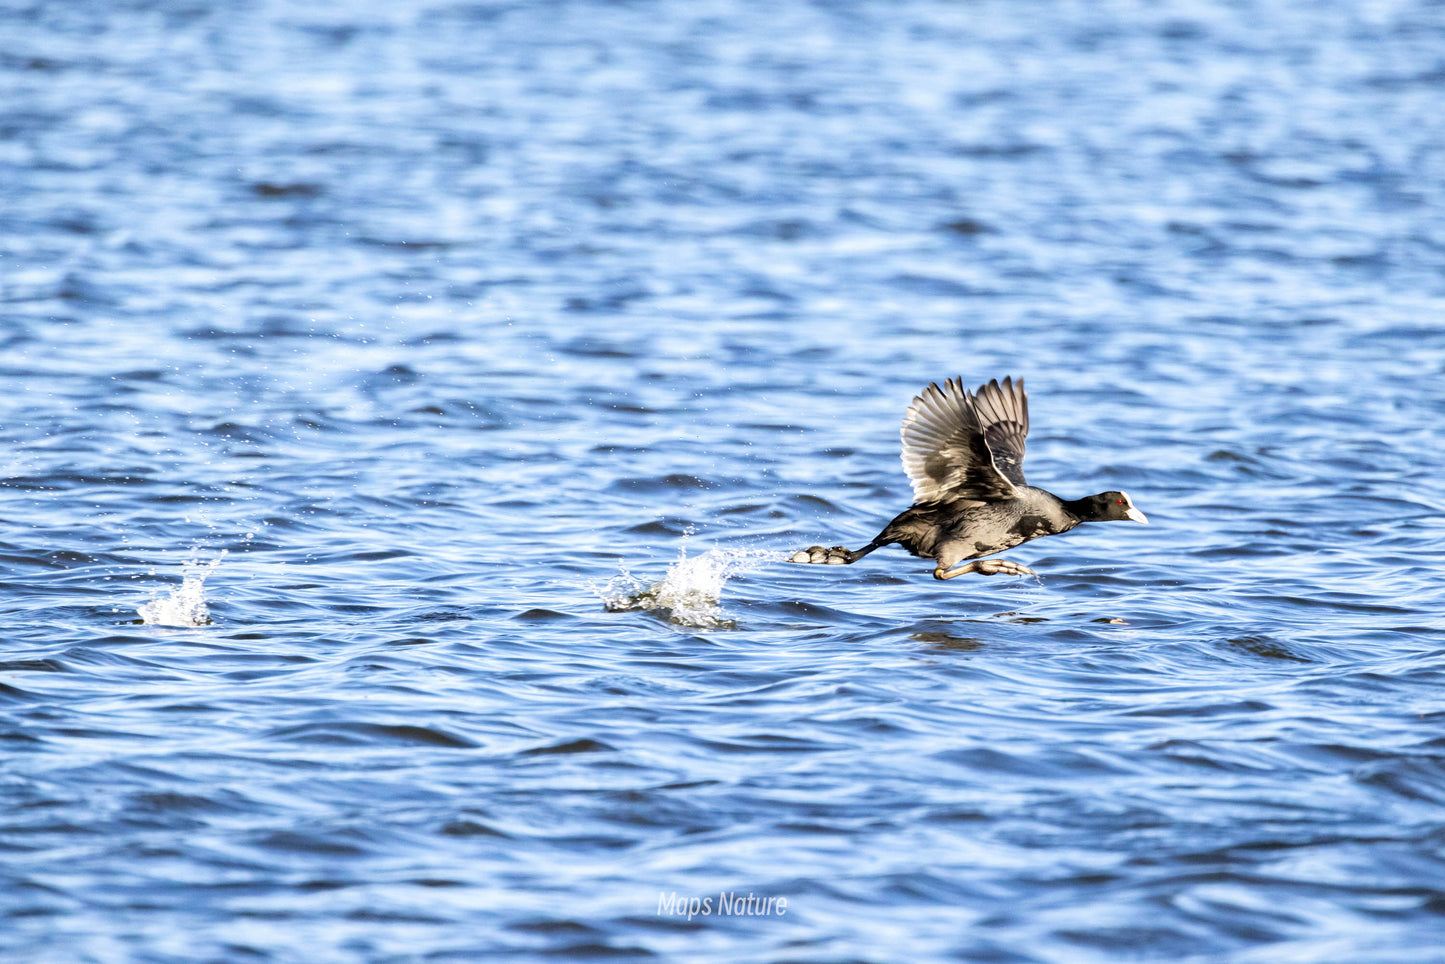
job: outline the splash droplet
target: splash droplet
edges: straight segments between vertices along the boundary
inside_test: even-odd
[[[695,557],[688,557],[685,545],[679,558],[659,581],[647,586],[639,582],[625,569],[609,583],[596,589],[607,611],[656,611],[673,624],[700,629],[732,629],[737,623],[722,611],[720,603],[724,585],[735,575],[758,568],[765,563],[781,561],[784,557],[774,550],[714,549]]]
[[[202,566],[194,557],[182,570],[182,583],[169,591],[158,590],[150,600],[136,609],[143,623],[150,625],[178,627],[195,627],[213,624],[204,596],[205,580],[219,565],[225,554],[224,550],[211,562]]]

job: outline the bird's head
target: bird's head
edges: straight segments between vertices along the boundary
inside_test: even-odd
[[[1143,524],[1148,524],[1148,520],[1144,513],[1135,507],[1128,494],[1121,491],[1109,491],[1088,497],[1083,500],[1085,512],[1080,517],[1085,521],[1133,521]]]

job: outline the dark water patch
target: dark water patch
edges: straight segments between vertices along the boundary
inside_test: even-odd
[[[473,837],[488,837],[507,838],[509,835],[482,823],[468,819],[459,819],[447,822],[439,832],[447,836],[466,838]]]
[[[133,794],[128,798],[128,806],[139,812],[174,813],[213,813],[242,811],[254,805],[253,802],[240,798],[225,802],[206,796],[165,791],[158,792],[145,792]]]
[[[438,728],[405,724],[388,724],[333,722],[328,721],[277,728],[265,733],[267,738],[302,744],[314,744],[352,746],[415,746],[422,745],[460,749],[475,748],[480,744]]]
[[[0,702],[18,704],[37,702],[42,699],[39,695],[0,681]]]
[[[1233,759],[1220,752],[1218,748],[1187,740],[1169,740],[1158,744],[1151,745],[1149,749],[1161,754],[1172,762],[1182,764],[1187,768],[1196,768],[1229,772],[1249,771],[1258,768]]]
[[[224,421],[215,424],[205,431],[209,434],[237,441],[257,442],[269,439],[269,433],[263,432],[254,427],[231,421]]]
[[[435,640],[423,637],[411,637],[407,638],[387,640],[387,645],[394,646],[405,646],[428,645],[433,644]]]
[[[528,622],[548,622],[574,618],[568,614],[544,609],[533,609],[517,614],[514,618],[519,621]]]
[[[351,840],[355,835],[344,832],[321,834],[311,834],[287,831],[279,831],[260,836],[252,845],[265,850],[294,854],[327,857],[361,858],[367,854],[368,848]],[[323,889],[332,889],[323,885]]]
[[[715,484],[694,476],[675,473],[656,478],[624,478],[612,483],[612,489],[620,491],[632,491],[640,493],[661,492],[672,490],[703,490],[715,487]]]
[[[16,566],[31,566],[40,565],[56,569],[66,569],[95,564],[100,561],[97,557],[73,551],[52,551],[33,555],[14,552],[0,554],[0,562]]]
[[[675,537],[685,535],[694,525],[690,522],[678,519],[658,519],[630,526],[625,531],[631,535],[650,536],[655,536],[659,535]]]
[[[586,738],[574,740],[520,751],[520,755],[525,757],[578,754],[604,752],[614,752],[615,748],[603,742]]]
[[[1138,925],[1134,926],[1096,927],[1080,929],[1066,928],[1056,931],[1055,935],[1068,944],[1079,947],[1093,949],[1112,954],[1125,954],[1137,952],[1139,947],[1150,947],[1160,953],[1189,954],[1198,945],[1193,937],[1185,931],[1173,928]]]
[[[754,735],[742,735],[727,741],[707,741],[706,745],[713,749],[726,753],[751,752],[755,751],[793,753],[827,751],[838,747],[815,740],[802,739],[779,734],[756,734]]]
[[[415,616],[416,619],[426,621],[470,621],[476,618],[461,607],[442,607],[437,609],[425,611]]]
[[[1382,751],[1371,748],[1339,744],[1296,745],[1290,748],[1290,752],[1304,759],[1315,760],[1331,765],[1343,762],[1349,764],[1389,759],[1396,757],[1396,751]]]
[[[1191,704],[1160,707],[1147,707],[1129,711],[1127,715],[1136,716],[1183,717],[1200,717],[1231,716],[1264,712],[1273,709],[1270,704],[1253,700],[1241,700],[1237,701],[1214,702],[1195,705]]]
[[[941,762],[952,764],[972,773],[986,774],[1085,779],[1112,772],[1120,772],[1116,768],[1083,754],[1067,753],[1010,753],[987,748],[971,748],[937,753],[932,756]]]
[[[58,660],[50,658],[26,659],[0,660],[0,672],[29,672],[62,673],[72,671]]]
[[[288,198],[301,198],[306,199],[319,197],[324,193],[324,188],[320,184],[301,182],[281,183],[262,181],[250,184],[250,189],[256,196],[267,199]]]
[[[992,233],[994,229],[979,220],[965,217],[961,217],[940,224],[938,229],[963,237],[971,237],[983,234]]]

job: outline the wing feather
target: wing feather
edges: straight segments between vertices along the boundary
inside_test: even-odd
[[[1026,398],[1021,380],[1015,383],[1011,378],[981,386],[976,395],[965,390],[959,379],[949,378],[942,388],[933,382],[912,401],[901,427],[902,461],[918,502],[949,500],[995,501],[1018,497],[1016,486],[1024,484],[1022,471],[1023,443],[1028,427]]]
[[[1022,469],[1029,423],[1027,401],[1022,378],[1015,381],[1010,377],[1005,377],[1002,382],[994,380],[980,387],[974,395],[974,406],[979,418],[980,427],[991,451],[996,469],[1015,485],[1026,485]]]

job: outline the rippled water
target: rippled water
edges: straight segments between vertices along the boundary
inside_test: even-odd
[[[1445,938],[1445,445],[1445,7],[1427,3],[455,3],[170,3],[11,3],[0,10],[0,425],[4,433],[0,694],[0,953],[6,961],[475,961],[483,957],[717,961],[1438,961]],[[1030,480],[1068,497],[1123,487],[1154,524],[1091,526],[1009,552],[1041,577],[930,579],[931,564],[890,547],[849,568],[782,563],[809,543],[862,545],[908,501],[896,429],[911,396],[932,379],[1026,376],[1031,392]],[[720,895],[774,901],[768,914],[721,914]]]

